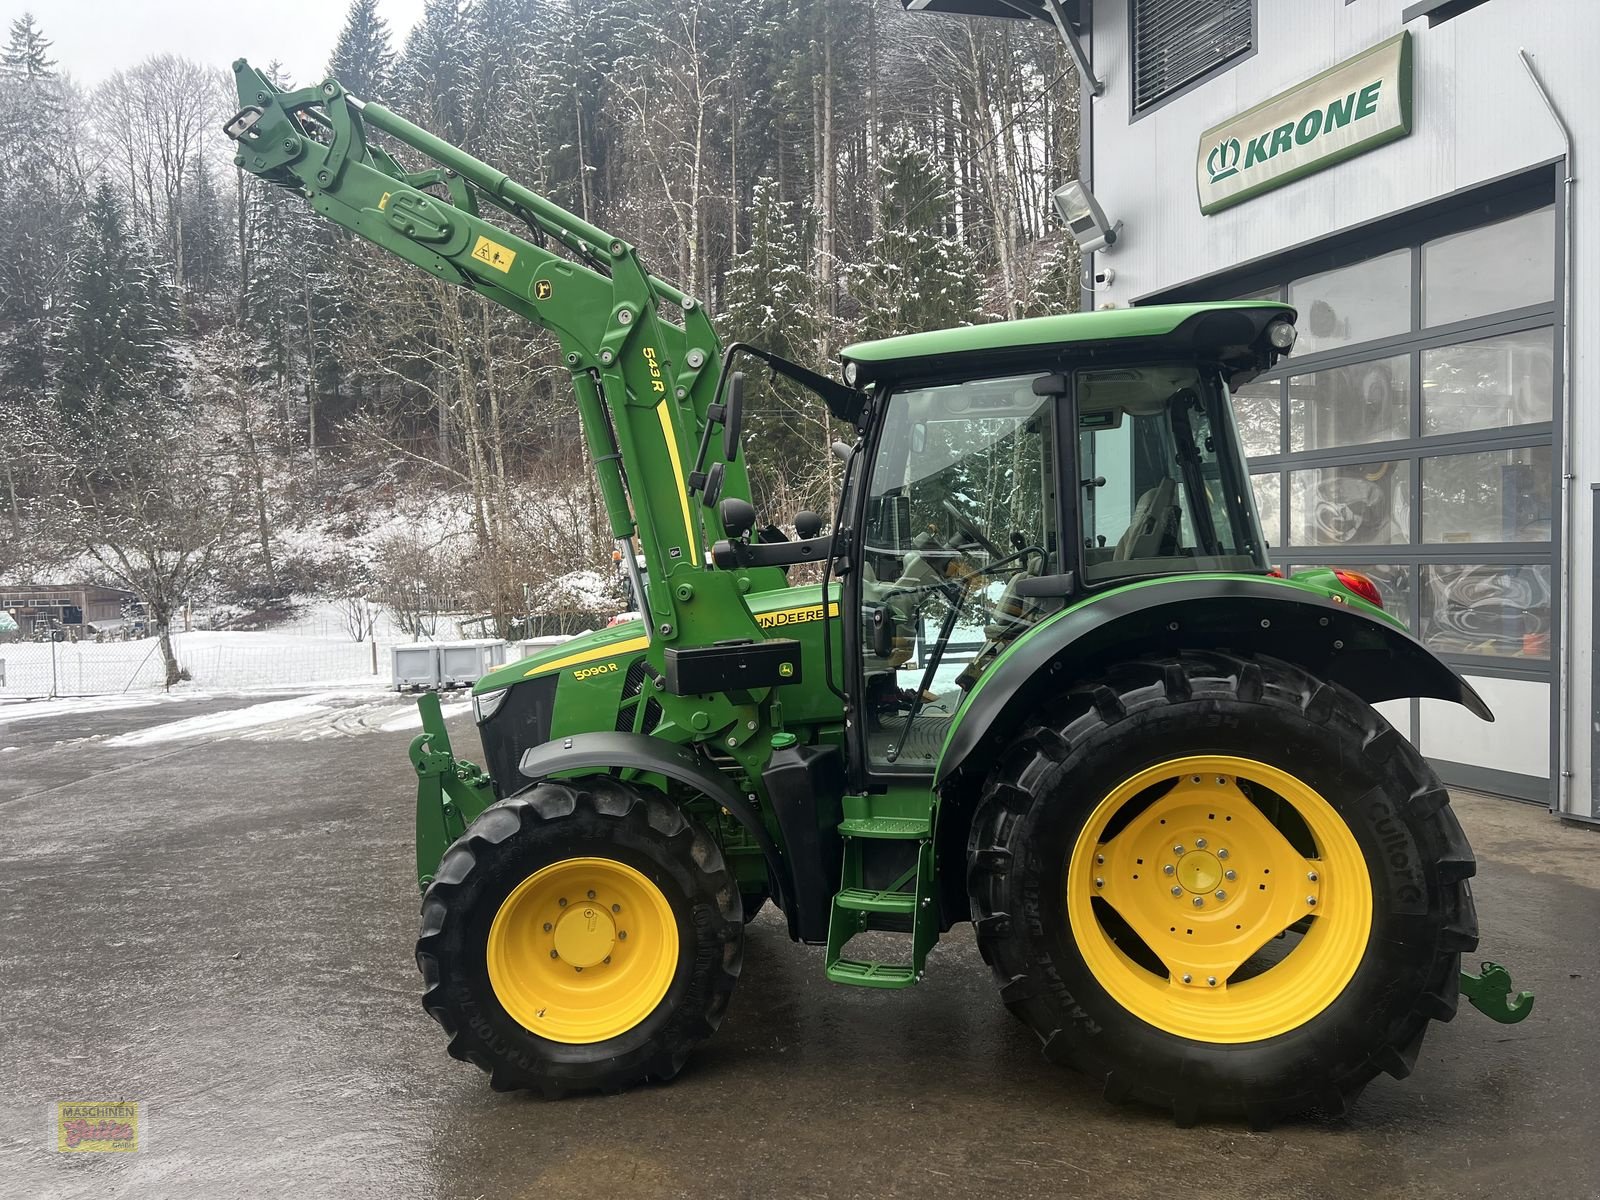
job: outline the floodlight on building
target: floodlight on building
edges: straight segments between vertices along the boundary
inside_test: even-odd
[[[1122,222],[1110,222],[1101,206],[1087,186],[1080,180],[1073,178],[1053,191],[1053,200],[1059,214],[1084,253],[1090,253],[1113,246],[1117,241],[1122,228]]]

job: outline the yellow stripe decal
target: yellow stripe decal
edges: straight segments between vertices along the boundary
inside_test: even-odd
[[[603,658],[619,656],[648,648],[649,642],[648,636],[641,636],[636,638],[592,648],[536,667],[524,673],[526,677],[554,671]]]
[[[695,532],[681,459],[667,401],[663,400],[656,408],[665,439],[671,464],[677,484],[685,531],[688,544],[686,548],[693,557],[693,561],[698,562]]]

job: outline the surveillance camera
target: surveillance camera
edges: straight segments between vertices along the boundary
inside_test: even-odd
[[[1114,269],[1107,267],[1095,272],[1093,277],[1096,288],[1100,288],[1107,287],[1114,282],[1116,274]]]

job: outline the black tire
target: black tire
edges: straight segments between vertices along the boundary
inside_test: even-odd
[[[1412,1070],[1429,1020],[1447,1021],[1455,1014],[1460,953],[1476,947],[1477,923],[1468,882],[1476,863],[1441,784],[1414,748],[1358,696],[1269,657],[1187,654],[1120,665],[1099,683],[1074,686],[1049,712],[1040,712],[997,762],[987,784],[969,841],[969,886],[979,948],[996,975],[1005,1004],[1038,1034],[1047,1057],[1102,1081],[1106,1097],[1167,1108],[1180,1125],[1211,1118],[1243,1118],[1259,1129],[1306,1110],[1340,1114],[1381,1070],[1401,1079]],[[1185,755],[1231,754],[1281,766],[1317,789],[1354,833],[1373,884],[1372,933],[1354,975],[1328,1006],[1298,1027],[1262,1040],[1222,1045],[1176,1036],[1136,1017],[1113,998],[1088,969],[1069,926],[1065,902],[1068,859],[1097,802],[1142,769]]]
[[[714,839],[664,797],[603,776],[565,783],[544,782],[489,807],[447,851],[424,897],[416,958],[425,983],[424,1008],[450,1035],[449,1053],[486,1071],[495,1090],[532,1089],[551,1099],[572,1091],[618,1091],[642,1081],[673,1079],[695,1047],[716,1032],[740,974],[743,936],[737,888]],[[582,1045],[551,1040],[531,1032],[504,1010],[489,979],[486,950],[490,926],[507,895],[534,872],[560,860],[585,856],[618,860],[643,873],[668,899],[678,930],[680,953],[664,998],[647,1017],[619,1036]]]

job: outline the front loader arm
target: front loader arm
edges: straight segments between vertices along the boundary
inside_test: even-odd
[[[572,375],[586,442],[596,466],[614,537],[624,540],[637,531],[654,582],[664,584],[672,574],[703,571],[706,546],[725,535],[716,508],[695,502],[688,478],[717,390],[723,352],[699,302],[645,271],[634,248],[376,103],[363,103],[331,79],[318,86],[286,93],[241,59],[233,65],[242,109],[227,125],[239,167],[304,196],[325,217],[448,283],[464,286],[555,334]],[[694,623],[674,584],[647,588],[651,634],[669,640]],[[426,170],[411,173],[368,138],[370,127],[431,160]],[[722,495],[749,499],[749,485],[742,454],[722,462]],[[746,631],[732,611],[722,614],[720,637],[760,635],[745,612]],[[492,224],[481,213],[490,206],[523,221],[527,235]],[[658,314],[663,301],[683,312],[681,327]],[[554,252],[557,244],[581,262]]]

